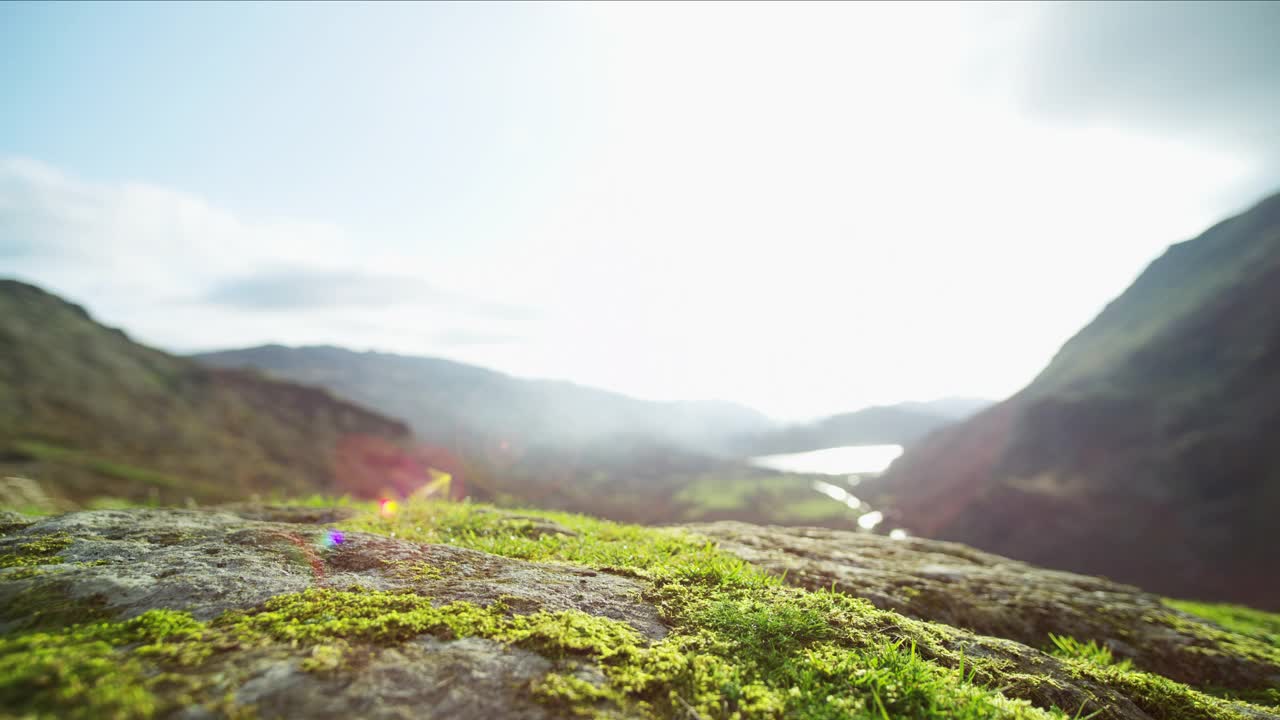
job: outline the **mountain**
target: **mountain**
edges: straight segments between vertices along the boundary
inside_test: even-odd
[[[524,379],[444,359],[347,350],[329,346],[293,348],[274,345],[196,355],[198,361],[216,368],[253,368],[281,378],[327,388],[338,395],[408,421],[417,436],[425,441],[450,446],[577,448],[618,438],[641,439],[704,452],[721,452],[731,437],[772,427],[772,421],[756,411],[730,403],[704,402],[663,403],[646,401],[566,382]]]
[[[737,446],[743,455],[760,455],[794,453],[851,445],[895,444],[904,446],[913,444],[935,430],[953,422],[954,418],[934,409],[930,403],[906,403],[892,406],[875,406],[848,413],[833,415],[811,423],[793,425],[740,438]]]
[[[1280,295],[1280,194],[1171,247],[1064,347],[1030,385],[1010,399],[935,434],[900,458],[879,481],[863,489],[892,504],[891,520],[922,535],[960,541],[1039,564],[1105,575],[1167,594],[1227,600],[1280,609],[1280,573],[1276,573],[1276,519],[1280,514]]]
[[[212,369],[132,342],[123,332],[97,324],[85,310],[33,286],[13,280],[0,280],[0,477],[6,478],[0,491],[29,504],[82,502],[101,497],[178,501],[246,497],[251,493],[295,495],[365,491],[370,456],[392,453],[410,437],[407,426],[313,388],[275,380],[251,372]]]

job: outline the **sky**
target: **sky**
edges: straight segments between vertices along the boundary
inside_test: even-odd
[[[1165,249],[1280,188],[1280,3],[961,3],[138,4],[0,3],[0,274],[31,281],[86,306],[96,317],[153,346],[180,353],[279,342],[442,356],[525,376],[565,379],[654,399],[719,399],[744,403],[781,419],[804,419],[867,405],[950,396],[1007,397],[1031,380],[1061,346]]]

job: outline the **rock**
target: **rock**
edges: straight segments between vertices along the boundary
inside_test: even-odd
[[[217,506],[214,509],[228,512],[247,519],[271,522],[309,524],[335,523],[349,518],[357,514],[353,508],[337,505],[326,507],[276,505],[265,505],[249,503],[231,503]]]
[[[0,510],[0,535],[7,534],[32,524],[38,519],[20,513],[8,510]]]
[[[577,610],[628,623],[646,637],[658,639],[667,633],[656,610],[638,601],[642,586],[631,578],[565,565],[526,562],[451,546],[419,544],[366,533],[344,532],[341,543],[326,543],[328,529],[249,520],[229,513],[182,510],[138,510],[83,511],[42,520],[0,539],[0,553],[41,537],[68,536],[73,540],[60,554],[60,564],[41,566],[41,573],[10,583],[0,569],[0,606],[24,607],[18,597],[62,594],[74,601],[91,603],[116,617],[129,618],[156,607],[190,612],[198,620],[209,620],[228,610],[253,608],[273,596],[317,587],[342,588],[358,586],[374,590],[412,590],[442,603],[462,600],[485,605],[501,599],[518,612]],[[0,611],[0,630],[9,629],[26,619]]]
[[[1159,597],[1106,579],[1043,569],[954,543],[817,528],[764,527],[734,522],[687,525],[687,529],[716,540],[722,549],[775,574],[784,575],[788,583],[811,589],[833,589],[867,599],[882,609],[1040,648],[1050,645],[1050,633],[1103,644],[1117,657],[1130,659],[1138,668],[1189,684],[1233,688],[1280,686],[1280,667],[1259,641],[1234,635],[1165,605]],[[1223,641],[1231,643],[1237,652],[1220,652]]]
[[[418,718],[462,718],[536,720],[550,716],[548,708],[517,691],[553,670],[553,663],[538,654],[481,638],[441,641],[434,638],[420,638],[396,647],[379,649],[373,657],[343,675],[306,672],[296,659],[266,661],[254,669],[236,692],[236,703],[254,705],[264,717],[298,717],[341,720],[358,717],[373,720],[414,720]]]
[[[867,534],[715,523],[674,531],[504,513],[492,508],[448,504],[401,510],[393,521],[370,510],[347,525],[383,533],[340,531],[327,523],[336,516],[306,508],[236,506],[212,510],[144,509],[84,511],[55,517],[14,519],[0,541],[0,704],[24,717],[293,718],[562,718],[599,712],[609,717],[829,717],[834,702],[851,716],[915,716],[966,707],[983,717],[1048,719],[1056,708],[1102,720],[1250,720],[1276,717],[1268,708],[1216,697],[1159,676],[1085,659],[1056,657],[1045,652],[1048,631],[1107,642],[1117,655],[1162,667],[1207,690],[1237,687],[1268,703],[1277,682],[1274,652],[1253,654],[1252,641],[1166,608],[1153,596],[1103,580],[1050,572],[946,543],[887,539]],[[406,532],[420,539],[448,537],[518,557],[404,538]],[[772,582],[760,567],[806,589]],[[560,558],[565,562],[531,562],[521,557]]]
[[[513,533],[532,538],[537,538],[547,535],[562,535],[568,537],[575,537],[579,534],[560,524],[545,518],[515,513],[502,513],[503,526]]]

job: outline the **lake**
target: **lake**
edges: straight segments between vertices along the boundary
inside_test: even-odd
[[[863,502],[849,491],[860,479],[860,475],[880,474],[904,451],[900,445],[867,445],[839,447],[800,453],[770,455],[751,458],[750,462],[756,466],[784,472],[843,476],[844,480],[839,484],[815,479],[810,486],[814,491],[840,502],[859,513],[857,524],[865,530],[874,530],[882,521],[884,516],[881,512],[867,508]],[[906,530],[895,529],[888,534],[895,539],[906,538]]]
[[[866,445],[839,447],[800,453],[759,456],[750,459],[752,465],[785,472],[832,475],[846,475],[873,474],[882,472],[904,451],[901,445]]]

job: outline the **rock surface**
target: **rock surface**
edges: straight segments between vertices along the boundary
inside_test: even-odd
[[[607,618],[635,638],[633,647],[656,647],[675,638],[691,651],[710,641],[687,626],[691,605],[673,605],[673,586],[638,573],[551,562],[532,562],[439,543],[424,543],[373,533],[334,530],[332,524],[353,514],[343,509],[236,507],[217,511],[137,509],[88,511],[41,519],[0,514],[0,637],[30,637],[31,629],[102,619],[146,618],[147,610],[183,610],[210,629],[229,618],[271,615],[271,599],[321,588],[391,594],[435,607],[501,608],[506,617],[564,617]],[[994,717],[1050,717],[1040,711],[1098,709],[1098,719],[1227,718],[1233,720],[1277,717],[1267,708],[1176,689],[1167,701],[1149,675],[1086,665],[1045,653],[1049,632],[1102,643],[1137,667],[1195,686],[1250,690],[1280,687],[1280,668],[1265,645],[1168,608],[1157,597],[1105,580],[1043,570],[953,544],[828,530],[711,523],[676,531],[690,547],[706,547],[701,537],[714,539],[721,550],[801,587],[863,597],[887,613],[853,600],[853,615],[830,615],[822,623],[847,628],[854,645],[897,641],[946,673],[985,688],[999,688],[1013,709]],[[194,720],[231,716],[249,706],[258,718],[564,718],[598,709],[611,682],[600,662],[610,648],[575,654],[544,645],[515,643],[492,636],[413,631],[382,643],[330,635],[302,643],[259,635],[256,641],[217,630],[218,649],[186,660],[193,646],[158,646],[171,665],[143,673],[144,683],[196,682],[202,701],[169,703],[159,715]],[[496,527],[515,528],[538,543],[640,542],[639,536],[596,535],[543,517],[476,508],[474,518],[504,517]],[[671,700],[660,716],[706,717],[684,709],[684,687],[667,685],[639,696]],[[569,691],[550,703],[536,689],[550,677]],[[324,623],[350,611],[342,605],[298,622]],[[776,587],[758,597],[792,601],[800,590]],[[716,613],[750,606],[750,595],[739,595]],[[612,716],[635,714],[633,705],[607,706]],[[785,622],[786,611],[758,622]],[[565,704],[564,698],[582,697],[586,705]]]
[[[666,631],[655,609],[639,601],[641,585],[631,578],[565,565],[526,562],[450,546],[413,543],[365,533],[343,532],[341,543],[333,543],[324,527],[249,520],[231,513],[184,510],[108,510],[74,513],[43,520],[0,539],[0,553],[36,538],[65,533],[73,540],[60,554],[61,564],[43,565],[41,574],[8,583],[0,573],[0,607],[18,605],[19,596],[66,594],[72,601],[93,602],[116,617],[130,618],[154,607],[186,611],[203,621],[227,611],[252,608],[275,596],[316,587],[345,588],[355,585],[374,590],[413,590],[442,604],[460,600],[486,605],[501,599],[518,612],[576,610],[625,622],[647,637],[659,639]],[[0,631],[25,619],[5,617]]]
[[[536,720],[551,716],[546,706],[517,691],[553,670],[553,663],[538,654],[477,637],[443,641],[428,637],[416,639],[395,647],[379,649],[370,659],[340,675],[307,672],[296,658],[270,660],[257,665],[236,692],[236,702],[255,706],[259,714],[266,717],[297,717],[327,719],[368,718],[378,720],[473,717]]]
[[[719,541],[721,548],[775,574],[785,575],[787,582],[811,589],[833,589],[866,599],[883,609],[1037,647],[1046,647],[1051,633],[1104,644],[1118,657],[1132,660],[1137,667],[1186,683],[1230,687],[1280,686],[1280,666],[1262,656],[1262,645],[1257,655],[1213,653],[1222,639],[1215,627],[1165,605],[1157,596],[1101,578],[1043,569],[954,543],[817,528],[764,527],[731,522],[690,525],[688,529]]]

